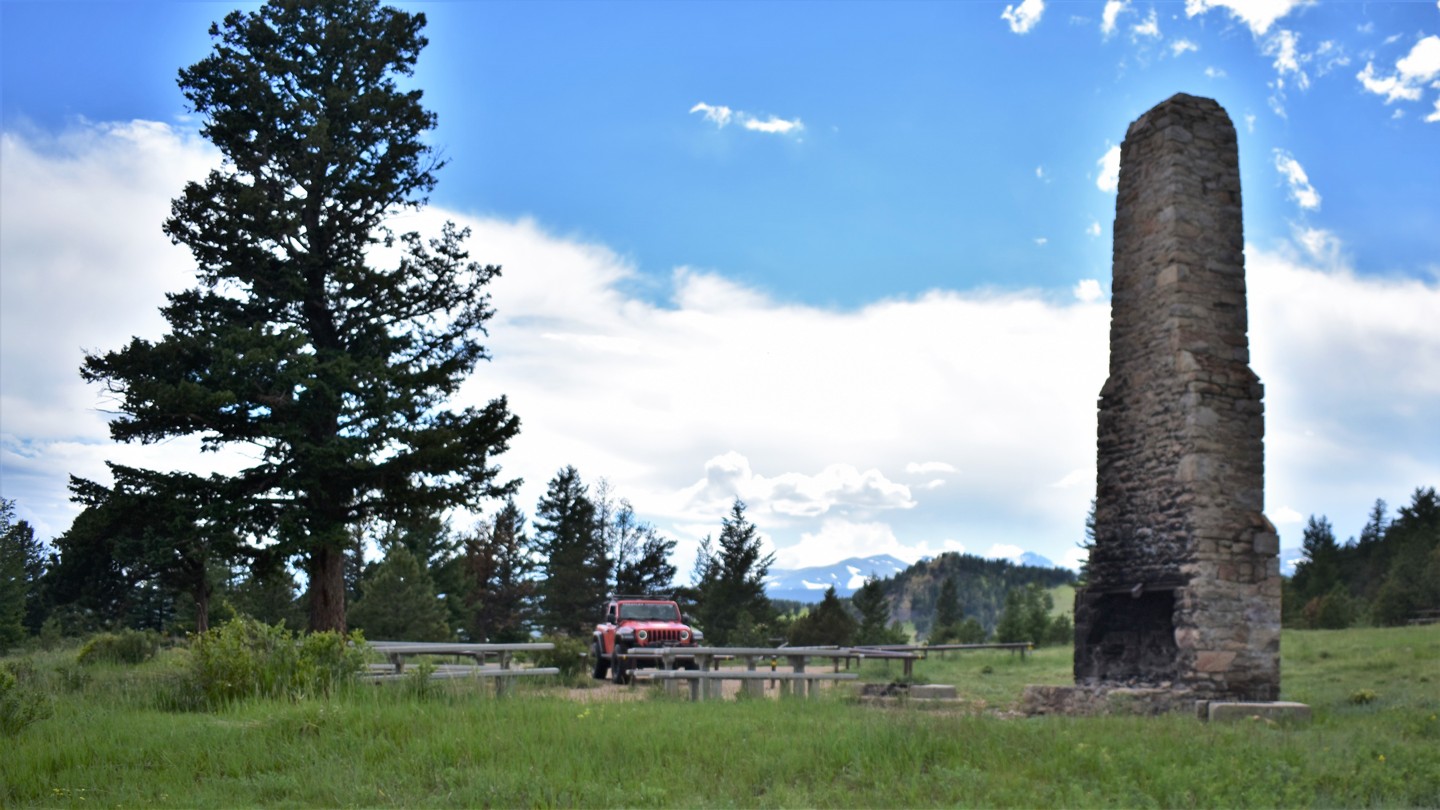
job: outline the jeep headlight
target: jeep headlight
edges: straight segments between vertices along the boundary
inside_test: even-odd
[[[648,633],[645,629],[639,629],[636,634],[637,639],[642,643],[646,641],[648,637]]]
[[[682,629],[679,633],[679,638],[682,642],[690,640],[691,635],[688,630]]]

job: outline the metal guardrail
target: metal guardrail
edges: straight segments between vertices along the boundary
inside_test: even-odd
[[[367,643],[370,648],[385,655],[393,668],[392,672],[370,675],[372,681],[394,680],[403,677],[406,656],[439,655],[471,658],[476,665],[463,669],[447,668],[438,678],[449,679],[463,677],[494,679],[498,695],[505,695],[514,677],[550,675],[559,674],[558,668],[512,668],[513,658],[515,652],[553,651],[555,645],[551,642],[496,644],[405,642],[378,641]],[[489,656],[495,656],[497,667],[484,666]],[[431,673],[431,677],[436,677],[438,673]]]
[[[917,653],[923,658],[927,657],[929,652],[940,652],[943,658],[944,653],[952,651],[962,651],[996,649],[1009,651],[1020,654],[1022,659],[1035,648],[1032,642],[1014,642],[1004,643],[913,645],[882,645],[858,647],[864,650],[899,651]]]

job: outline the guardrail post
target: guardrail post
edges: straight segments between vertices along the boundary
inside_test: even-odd
[[[764,681],[756,679],[754,680],[747,680],[744,685],[744,689],[746,693],[754,696],[763,696],[764,692]],[[753,655],[745,655],[746,667],[746,671],[752,673],[757,672],[757,656]]]

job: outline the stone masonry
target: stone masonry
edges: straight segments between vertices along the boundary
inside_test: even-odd
[[[1099,396],[1096,526],[1087,586],[1076,596],[1076,685],[1102,689],[1162,688],[1199,699],[1274,700],[1279,692],[1280,581],[1277,535],[1263,513],[1263,388],[1249,365],[1240,185],[1236,133],[1227,113],[1213,100],[1178,94],[1148,111],[1130,126],[1123,144],[1114,234],[1109,377]]]

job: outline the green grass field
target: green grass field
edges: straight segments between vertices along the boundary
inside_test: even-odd
[[[1024,661],[1007,653],[969,653],[918,663],[919,679],[959,686],[962,704],[865,705],[838,689],[815,701],[746,700],[695,704],[654,696],[636,701],[604,701],[609,684],[587,691],[588,701],[569,700],[559,688],[530,686],[501,701],[483,686],[446,687],[418,696],[404,686],[357,688],[330,699],[280,703],[251,701],[212,713],[167,710],[164,691],[173,680],[178,651],[139,667],[75,667],[72,652],[36,655],[31,662],[54,696],[55,713],[0,743],[0,806],[462,805],[467,806],[774,806],[1265,807],[1440,806],[1440,628],[1285,632],[1283,698],[1311,703],[1316,721],[1305,728],[1255,722],[1205,726],[1192,717],[1020,718],[1004,716],[1025,684],[1068,681],[1069,650],[1046,649]],[[899,673],[869,662],[862,671],[867,680],[885,680]]]

